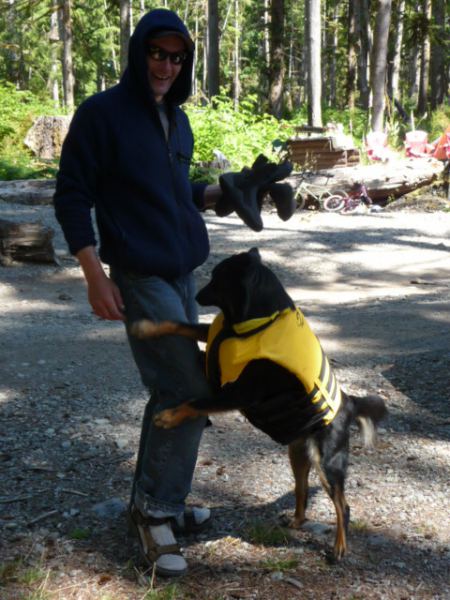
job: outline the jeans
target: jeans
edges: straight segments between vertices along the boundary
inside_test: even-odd
[[[198,345],[194,340],[171,335],[153,339],[141,340],[129,335],[129,325],[137,319],[148,318],[155,321],[169,320],[191,322],[196,322],[198,317],[193,274],[170,281],[155,276],[143,277],[112,269],[111,276],[120,289],[126,309],[126,324],[129,343],[143,382],[150,392],[150,398],[144,412],[139,448],[131,499],[142,514],[159,518],[180,514],[184,510],[185,500],[190,491],[201,437],[206,421],[204,417],[187,420],[173,429],[164,429],[153,425],[152,418],[159,411],[175,406],[192,398],[210,396],[210,389],[206,379]]]

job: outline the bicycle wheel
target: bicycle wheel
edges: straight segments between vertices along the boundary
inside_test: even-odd
[[[345,206],[345,198],[337,194],[333,194],[327,198],[323,202],[323,207],[325,211],[330,212],[340,212]]]
[[[349,197],[346,201],[344,206],[342,210],[342,214],[351,214],[357,212],[362,203],[360,198],[355,198]]]

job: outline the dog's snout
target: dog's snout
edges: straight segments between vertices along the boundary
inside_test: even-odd
[[[209,306],[214,305],[214,296],[211,289],[211,285],[207,283],[207,285],[200,289],[196,296],[196,301],[202,306]]]

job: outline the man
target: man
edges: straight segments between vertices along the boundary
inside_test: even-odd
[[[200,212],[220,197],[220,187],[190,184],[188,175],[193,149],[193,137],[187,117],[179,107],[190,95],[194,45],[182,21],[171,10],[159,9],[150,12],[140,20],[130,41],[128,66],[119,84],[86,100],[76,112],[63,147],[54,201],[56,213],[71,251],[80,262],[87,284],[89,301],[95,314],[104,319],[125,321],[126,326],[138,319],[196,321],[197,315],[192,271],[206,260],[209,250],[208,235]],[[210,520],[210,511],[204,508],[185,509],[185,500],[190,490],[200,439],[205,423],[203,418],[192,420],[173,430],[159,429],[152,424],[152,414],[196,396],[208,395],[209,391],[195,341],[173,336],[143,342],[129,337],[129,342],[143,381],[152,393],[145,411],[129,512],[130,519],[137,532],[141,550],[149,564],[155,563],[157,573],[169,576],[184,574],[187,566],[174,537],[173,528],[186,532],[199,529]],[[100,243],[97,257],[95,236],[90,214],[95,209]],[[110,266],[109,275],[103,270],[102,262]]]

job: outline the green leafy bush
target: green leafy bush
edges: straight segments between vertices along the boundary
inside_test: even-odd
[[[194,164],[212,161],[214,157],[213,150],[218,149],[231,161],[231,170],[239,170],[244,166],[250,166],[261,152],[270,158],[275,154],[272,145],[275,140],[284,141],[293,135],[294,129],[294,122],[280,121],[269,115],[257,113],[256,98],[250,97],[240,103],[239,107],[236,111],[231,100],[224,96],[217,96],[212,103],[205,106],[196,106],[188,104],[185,108],[190,120],[195,139]]]
[[[57,113],[53,105],[49,100],[41,99],[30,92],[17,90],[13,85],[5,82],[0,84],[0,179],[5,180],[34,178],[54,176],[56,165],[37,160],[24,145],[24,139],[35,118],[41,115],[51,115]]]
[[[429,140],[433,141],[438,138],[443,134],[445,130],[450,124],[450,105],[442,105],[437,109],[429,115],[427,123],[429,134]]]

